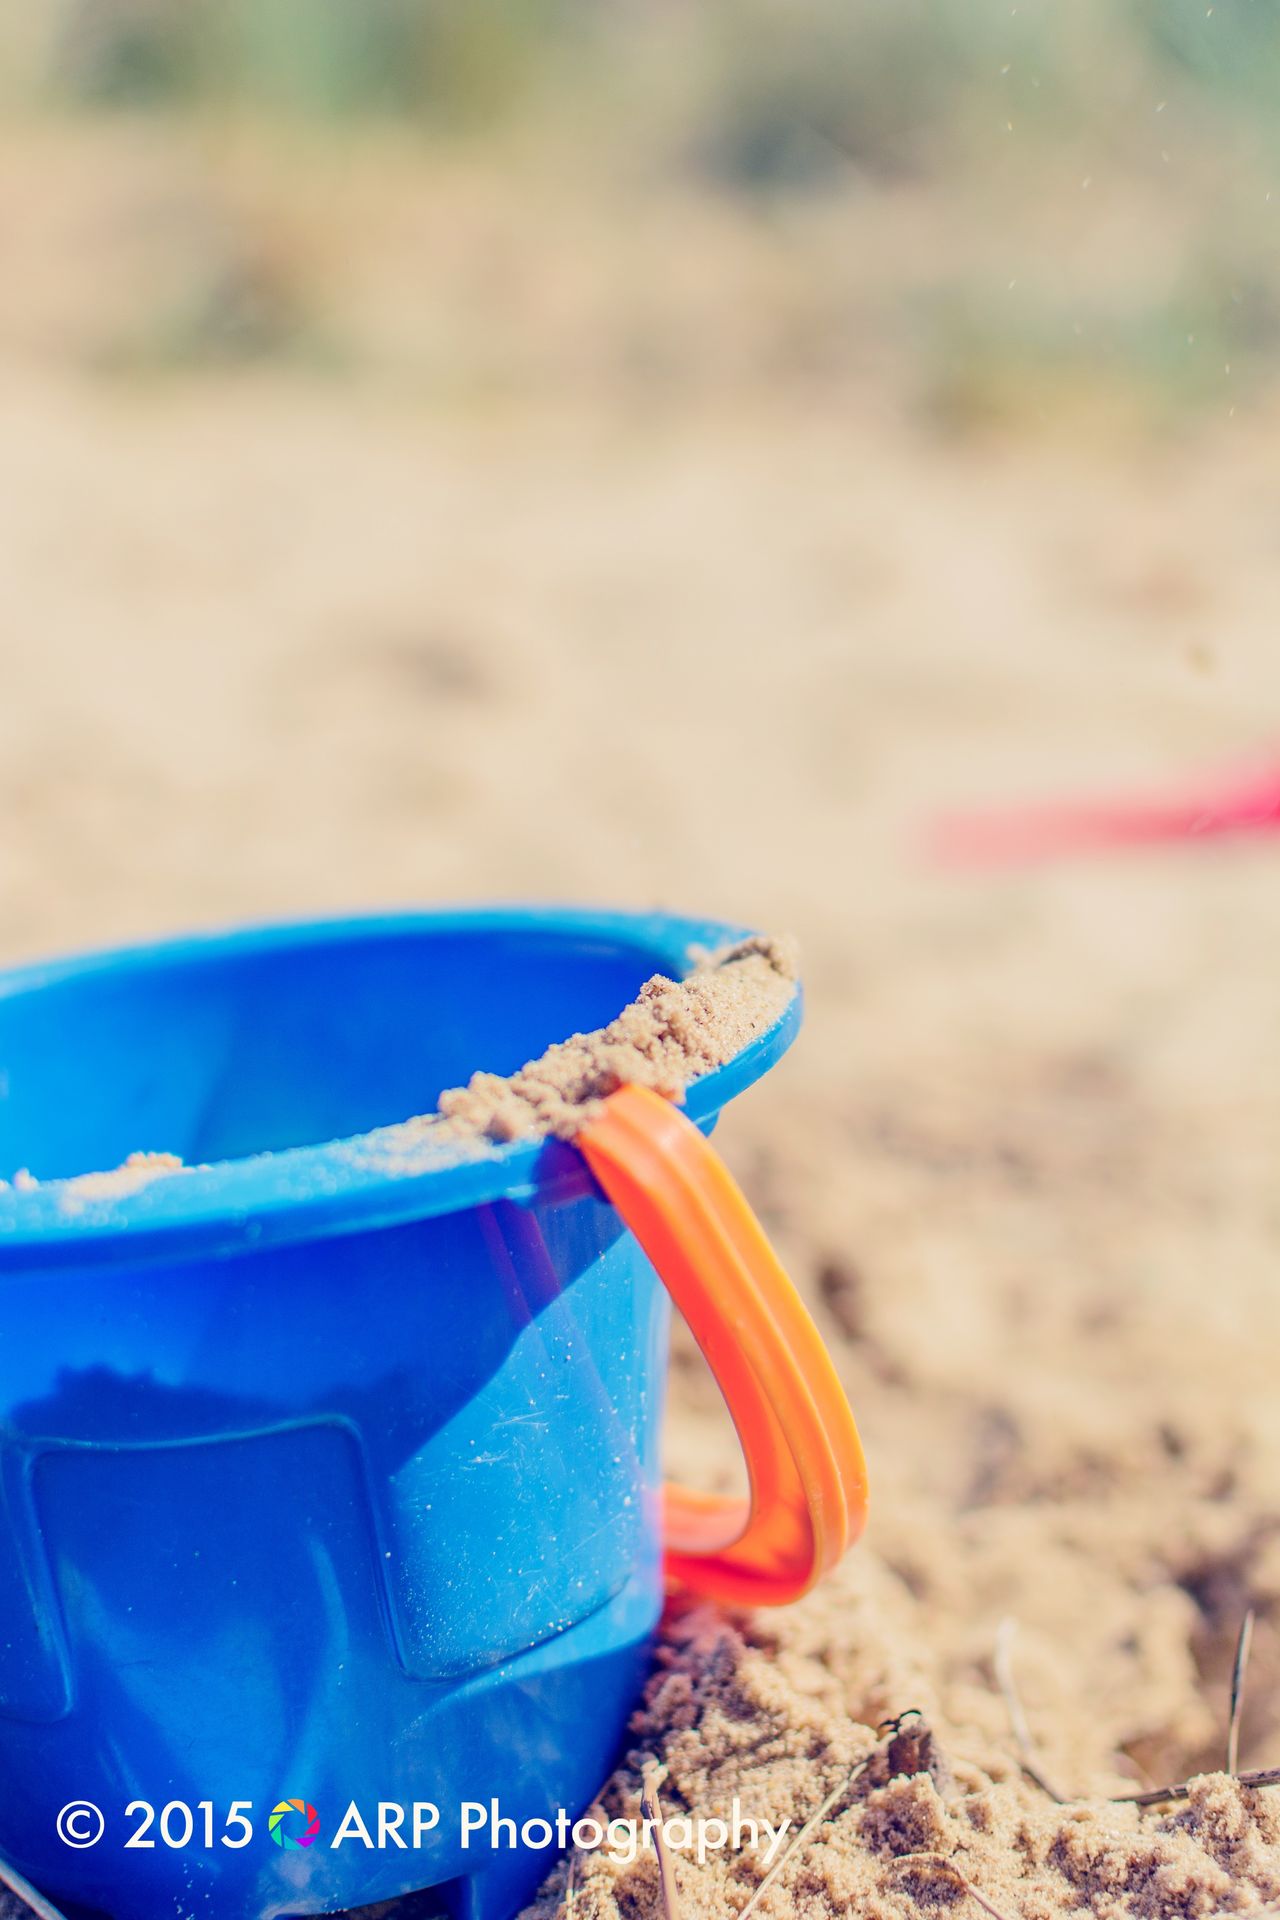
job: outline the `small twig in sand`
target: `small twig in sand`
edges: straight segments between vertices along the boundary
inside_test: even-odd
[[[1236,1644],[1231,1683],[1225,1771],[1242,1786],[1261,1787],[1280,1785],[1280,1766],[1243,1772],[1238,1771],[1239,1732],[1244,1700],[1245,1682],[1251,1648],[1254,1622],[1254,1610],[1249,1608],[1244,1616]],[[1188,1798],[1192,1782],[1182,1782],[1171,1786],[1112,1797],[1112,1804],[1129,1804],[1141,1807],[1158,1805],[1166,1801]]]
[[[736,1920],[747,1920],[779,1875],[846,1794],[880,1749],[879,1740],[841,1779],[800,1829],[789,1847],[766,1873],[739,1912]],[[910,1709],[900,1715],[883,1723],[877,1728],[878,1735],[887,1729],[896,1734],[904,1720],[919,1716],[920,1710]]]
[[[1238,1766],[1240,1721],[1243,1709],[1246,1674],[1251,1650],[1255,1612],[1250,1608],[1246,1612],[1242,1621],[1236,1647],[1232,1675],[1226,1751],[1226,1771],[1234,1776],[1237,1772]]]
[[[681,1920],[680,1902],[672,1858],[667,1848],[662,1828],[662,1814],[658,1791],[659,1786],[666,1776],[666,1769],[655,1764],[644,1766],[642,1774],[641,1813],[643,1821],[653,1822],[653,1840],[658,1862],[662,1897],[666,1920]]]
[[[1048,1780],[1039,1765],[1035,1747],[1015,1680],[1012,1661],[1012,1646],[1018,1630],[1016,1619],[1004,1617],[997,1630],[994,1657],[994,1671],[1009,1717],[1012,1731],[1019,1750],[1022,1769],[1029,1779],[1059,1806],[1068,1802]]]
[[[890,1864],[893,1871],[907,1866],[916,1869],[924,1867],[934,1870],[944,1870],[953,1876],[955,1880],[974,1901],[994,1920],[1008,1920],[1006,1916],[985,1897],[967,1878],[951,1859],[941,1854],[922,1852],[899,1856]]]
[[[1135,1793],[1110,1796],[1108,1804],[1125,1804],[1141,1807],[1158,1805],[1166,1801],[1189,1798],[1195,1781],[1187,1781],[1168,1786]],[[1239,1786],[1254,1788],[1280,1785],[1280,1766],[1235,1773],[1233,1777]]]
[[[797,1833],[791,1845],[766,1873],[740,1911],[737,1920],[746,1920],[793,1857],[807,1842],[814,1830],[823,1823],[837,1803],[845,1794],[872,1757],[870,1752],[848,1772],[841,1779]]]
[[[1011,1650],[1017,1622],[1007,1617],[998,1628],[994,1662],[996,1677],[1006,1705],[1024,1773],[1059,1805],[1078,1804],[1057,1792],[1039,1769],[1031,1736],[1013,1676]],[[1280,1767],[1266,1768],[1241,1773],[1237,1770],[1239,1725],[1243,1704],[1245,1678],[1252,1641],[1254,1614],[1251,1608],[1245,1615],[1238,1638],[1232,1677],[1226,1770],[1241,1786],[1264,1787],[1280,1785]],[[1185,1781],[1171,1785],[1108,1797],[1108,1804],[1150,1807],[1189,1797],[1193,1782]]]

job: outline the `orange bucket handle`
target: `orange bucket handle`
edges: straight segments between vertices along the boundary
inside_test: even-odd
[[[580,1131],[576,1141],[595,1177],[641,1245],[682,1312],[724,1395],[745,1455],[751,1494],[746,1502],[669,1485],[665,1491],[666,1570],[671,1584],[729,1604],[779,1604],[798,1598],[834,1566],[863,1529],[867,1505],[866,1467],[856,1424],[821,1336],[736,1183],[706,1138],[684,1114],[652,1090],[628,1085],[606,1099],[602,1116]]]

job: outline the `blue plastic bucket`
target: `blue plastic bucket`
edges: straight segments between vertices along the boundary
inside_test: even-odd
[[[504,1920],[532,1893],[554,1852],[460,1837],[460,1803],[496,1801],[515,1824],[587,1804],[608,1771],[642,1678],[661,1595],[657,1459],[669,1307],[650,1265],[569,1146],[514,1143],[469,1157],[421,1151],[395,1125],[480,1068],[508,1072],[567,1034],[607,1023],[653,972],[686,973],[692,946],[716,947],[744,930],[668,917],[513,910],[429,914],[255,930],[72,959],[0,975],[0,1175],[28,1167],[38,1180],[0,1189],[0,1854],[53,1897],[126,1920],[189,1915],[235,1920],[360,1906],[430,1884],[456,1916]],[[689,1088],[688,1112],[703,1127],[784,1051],[800,1022],[798,997],[767,1035]],[[68,1177],[118,1165],[137,1149],[173,1151],[194,1169],[119,1192]],[[379,1803],[409,1808],[401,1846],[375,1844]],[[353,1802],[375,1839],[330,1843]],[[441,1810],[413,1846],[412,1806]],[[304,1807],[269,1831],[271,1809],[292,1799]]]

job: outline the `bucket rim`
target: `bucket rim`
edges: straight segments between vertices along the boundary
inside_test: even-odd
[[[43,1180],[31,1187],[0,1186],[0,1274],[46,1267],[137,1266],[365,1232],[446,1214],[503,1199],[521,1203],[570,1200],[598,1190],[579,1152],[556,1139],[478,1145],[475,1151],[405,1140],[401,1121],[346,1137],[225,1159],[162,1176],[120,1194],[87,1196],[73,1178]],[[422,908],[321,918],[271,920],[92,950],[0,970],[0,999],[96,972],[164,967],[221,953],[242,954],[423,932],[530,932],[606,942],[634,953],[648,971],[687,975],[699,950],[713,950],[753,936],[753,928],[674,914],[560,906],[501,906]],[[792,1044],[803,1016],[800,985],[774,1024],[726,1063],[692,1081],[686,1091],[685,1112],[708,1132],[725,1104],[761,1076]]]

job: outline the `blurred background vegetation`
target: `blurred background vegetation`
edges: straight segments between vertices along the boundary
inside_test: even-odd
[[[317,115],[396,115],[423,126],[472,126],[537,107],[564,84],[642,107],[655,79],[669,86],[676,70],[694,79],[683,105],[702,133],[699,158],[715,174],[746,187],[811,184],[848,161],[882,171],[954,161],[989,115],[1019,112],[1040,135],[1089,125],[1115,149],[1141,152],[1150,144],[1135,117],[1149,107],[1149,82],[1159,76],[1179,107],[1274,141],[1280,58],[1280,12],[1274,0],[1080,0],[1068,9],[1040,0],[713,0],[693,10],[666,0],[475,0],[463,7],[443,0],[58,0],[40,9],[10,10],[6,30],[11,95],[78,106],[152,107],[213,101]]]
[[[1280,0],[1021,0],[710,0],[697,8],[653,0],[60,0],[37,9],[7,9],[0,30],[4,104],[11,124],[151,126],[211,137],[236,127],[242,155],[256,126],[293,151],[274,170],[325,173],[318,149],[378,153],[392,173],[479,169],[506,183],[511,221],[472,209],[499,256],[520,251],[520,210],[550,178],[586,223],[563,244],[597,263],[576,306],[595,357],[607,338],[610,376],[652,387],[719,377],[906,379],[909,405],[944,430],[1126,413],[1159,424],[1234,403],[1270,377],[1280,333],[1271,190],[1280,151]],[[135,251],[142,289],[132,311],[108,294],[77,348],[99,368],[145,370],[284,358],[331,371],[395,362],[398,349],[351,310],[317,224],[290,218],[270,189],[221,190],[211,176],[236,164],[205,146],[205,179],[185,208],[138,213],[151,238]],[[550,313],[539,345],[494,315],[482,292],[445,320],[427,376],[437,391],[526,386],[558,360]],[[644,248],[643,207],[677,200],[691,208],[687,248],[710,247],[745,304],[719,349],[686,265],[666,276]],[[573,359],[583,338],[555,298]],[[552,263],[540,283],[573,291]],[[160,131],[152,164],[168,172]]]

